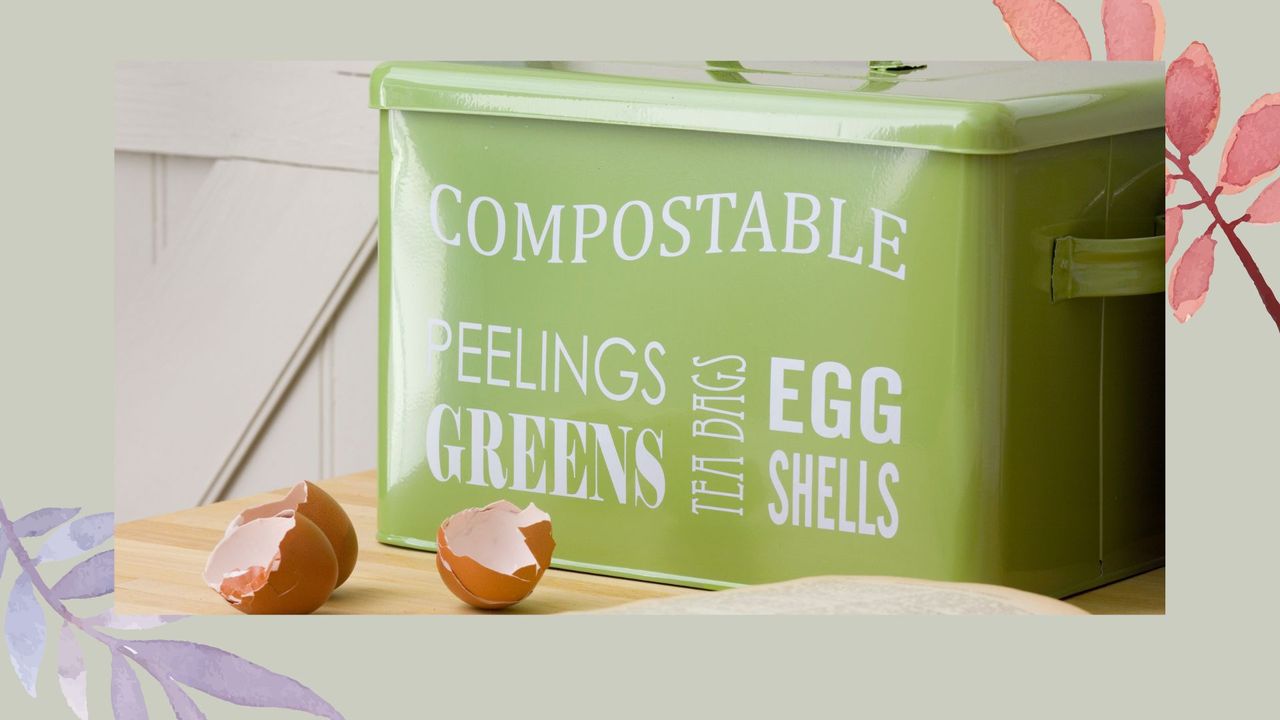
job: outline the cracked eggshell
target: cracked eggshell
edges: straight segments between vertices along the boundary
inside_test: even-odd
[[[326,601],[337,584],[339,562],[331,544],[320,527],[305,516],[289,509],[271,516],[250,520],[231,529],[211,552],[203,574],[205,582],[237,610],[249,614],[306,614],[314,611]]]
[[[502,609],[521,601],[531,593],[549,565],[555,545],[551,532],[550,517],[531,503],[523,510],[504,500],[479,508],[466,509],[446,519],[437,532],[437,568],[446,586],[464,602],[481,609]]]
[[[356,531],[347,513],[334,498],[318,486],[308,481],[303,481],[294,485],[282,499],[247,509],[233,519],[226,532],[228,536],[239,527],[254,520],[272,517],[286,511],[295,511],[315,523],[324,534],[332,546],[339,564],[337,586],[341,586],[349,577],[354,569],[358,556],[358,543]]]

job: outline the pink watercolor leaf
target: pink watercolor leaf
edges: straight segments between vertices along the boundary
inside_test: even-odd
[[[1183,209],[1178,207],[1173,207],[1168,210],[1166,214],[1165,226],[1166,232],[1166,262],[1168,261],[1177,244],[1179,235],[1183,222]]]
[[[1165,181],[1165,193],[1166,197],[1172,194],[1176,186],[1177,180],[1173,177],[1171,173],[1166,172]]]
[[[1158,0],[1104,0],[1102,6],[1102,17],[1108,61],[1146,61],[1159,60],[1162,54],[1165,34],[1165,21],[1163,12]]]
[[[1226,194],[1238,193],[1272,172],[1280,163],[1280,93],[1271,93],[1256,100],[1237,121],[1226,142],[1220,171],[1219,184]]]
[[[1183,53],[1169,65],[1166,75],[1166,132],[1174,146],[1185,156],[1190,156],[1203,149],[1215,132],[1220,112],[1220,87],[1215,64],[1206,46],[1199,42],[1193,42]]]
[[[1210,235],[1203,235],[1195,240],[1175,264],[1169,280],[1169,303],[1177,320],[1183,324],[1203,305],[1209,288],[1209,283],[1214,267],[1214,250],[1217,243]]]
[[[1249,207],[1246,213],[1248,217],[1248,222],[1256,224],[1267,224],[1280,222],[1280,180],[1277,180],[1264,189]]]
[[[1078,21],[1068,10],[1055,0],[993,0],[994,5],[1000,10],[1006,26],[1017,43],[1034,59],[1043,61],[1064,60],[1091,60],[1091,53],[1088,42]]]

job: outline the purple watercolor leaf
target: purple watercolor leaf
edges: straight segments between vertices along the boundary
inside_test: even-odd
[[[8,546],[7,539],[2,535],[0,535],[0,577],[3,577],[4,570],[8,554]]]
[[[175,715],[176,720],[205,720],[205,715],[183,689],[171,679],[165,678],[161,683]]]
[[[242,706],[297,710],[332,720],[344,720],[335,708],[303,684],[215,647],[185,641],[137,640],[121,647],[108,642],[112,650],[111,701],[116,720],[147,720],[148,713],[139,680],[129,656],[155,676],[164,691],[177,720],[205,720],[205,716],[183,685]],[[44,608],[37,599],[32,582],[36,563],[67,559],[103,543],[113,534],[112,513],[99,513],[63,526],[79,512],[78,508],[47,508],[28,514],[9,527],[20,537],[35,537],[64,526],[44,543],[38,555],[29,559],[19,547],[15,554],[22,566],[8,599],[5,633],[12,663],[24,688],[35,698],[39,668],[48,642]],[[51,588],[40,589],[47,601],[97,597],[113,592],[114,550],[103,551],[75,565]],[[57,666],[60,688],[71,711],[81,720],[87,720],[87,673],[83,651],[72,626],[64,622],[59,636]],[[152,629],[184,618],[180,615],[122,616],[110,610],[76,622],[86,629],[95,627],[128,630]],[[9,546],[0,535],[0,564],[7,558]]]
[[[72,568],[52,588],[53,595],[61,600],[99,597],[114,592],[114,550],[109,550],[90,557]]]
[[[13,522],[15,534],[19,537],[34,537],[43,535],[74,517],[80,510],[80,508],[44,508],[32,512]]]
[[[342,720],[342,715],[331,705],[305,686],[295,680],[273,672],[233,654],[210,646],[184,641],[160,640],[137,640],[127,644],[138,656],[163,667],[171,678],[187,686],[239,705],[254,707],[271,707],[297,710],[333,720]]]
[[[57,669],[59,678],[59,684],[65,700],[72,711],[80,720],[87,720],[88,715],[86,690],[87,678],[83,654],[71,625],[64,621],[59,636]]]
[[[119,615],[110,609],[97,615],[85,619],[85,622],[91,626],[120,630],[142,630],[151,629],[184,619],[189,616],[181,615]]]
[[[77,519],[53,532],[41,548],[35,559],[39,563],[66,560],[98,546],[113,536],[114,524],[114,514],[109,512],[85,516]]]
[[[115,720],[147,720],[148,716],[140,684],[135,673],[124,656],[117,652],[112,652],[111,698]]]
[[[46,642],[46,622],[43,610],[36,600],[30,579],[26,574],[18,576],[10,591],[5,624],[5,634],[11,661],[22,685],[32,697],[36,697],[36,681]]]

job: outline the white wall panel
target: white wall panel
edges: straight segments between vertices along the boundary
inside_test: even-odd
[[[310,361],[304,368],[254,441],[232,482],[224,493],[227,497],[248,495],[274,490],[302,480],[318,480],[322,474],[320,459],[322,455],[320,417],[321,405],[321,379],[318,364]]]
[[[115,156],[115,280],[118,300],[151,271],[155,259],[156,241],[154,219],[153,155],[119,152]]]
[[[170,243],[155,272],[144,278],[117,314],[117,495],[121,518],[177,509],[218,497],[314,346],[372,250],[376,202],[375,175],[243,161],[218,161],[196,197],[185,235]]]
[[[368,78],[365,74],[375,63],[347,63],[190,61],[186,62],[129,62],[116,65],[116,149],[169,155],[200,156],[220,159],[249,158],[315,166],[375,171],[377,166],[377,113],[368,108]]]
[[[377,271],[375,257],[377,114],[367,108],[368,61],[328,63],[126,63],[117,67],[116,237],[117,375],[117,514],[122,521],[213,500],[280,488],[299,480],[372,468],[376,460]]]
[[[158,175],[156,185],[159,196],[157,206],[158,255],[162,254],[171,238],[183,235],[185,224],[193,207],[194,198],[216,162],[209,158],[161,155],[156,157],[155,171]]]
[[[328,474],[339,475],[370,469],[376,465],[377,445],[378,276],[376,259],[371,259],[353,288],[351,295],[335,320],[331,331],[333,356],[332,370],[327,387],[331,399],[332,433],[328,440],[331,451]]]

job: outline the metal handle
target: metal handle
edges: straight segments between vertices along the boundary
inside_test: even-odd
[[[706,71],[713,79],[723,82],[743,84],[750,84],[748,80],[738,71],[745,69],[741,62],[730,60],[723,60],[719,61],[704,61],[708,68]]]
[[[1161,293],[1165,290],[1164,263],[1164,236],[1160,235],[1140,238],[1105,239],[1082,238],[1067,236],[1055,238],[1050,289],[1052,302],[1076,298],[1128,296]]]
[[[926,68],[926,64],[912,64],[897,60],[868,60],[868,72],[866,80],[856,91],[879,91],[894,87],[899,76]],[[706,71],[713,79],[723,82],[742,84],[752,84],[741,72],[747,70],[740,61],[728,60],[710,61],[705,61]]]

